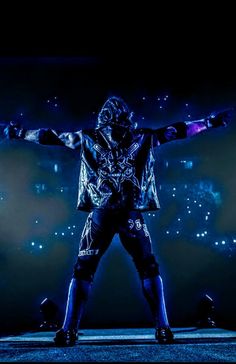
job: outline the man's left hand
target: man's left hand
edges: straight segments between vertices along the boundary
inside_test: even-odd
[[[232,107],[231,109],[227,109],[223,111],[213,114],[206,118],[207,127],[214,127],[212,128],[223,126],[227,126],[230,121],[231,120],[234,109]]]

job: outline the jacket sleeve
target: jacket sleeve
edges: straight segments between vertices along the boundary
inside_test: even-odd
[[[154,130],[153,131],[153,145],[156,146],[172,141],[180,139],[188,138],[201,133],[213,127],[208,121],[207,117],[206,119],[202,119],[198,120],[190,121],[177,122],[167,126]]]
[[[228,125],[233,116],[234,112],[234,108],[229,108],[215,113],[211,113],[208,117],[201,119],[192,121],[188,121],[178,122],[168,126],[154,130],[154,136],[153,141],[154,147],[159,145],[173,140],[186,138],[191,137],[212,128],[224,127]]]
[[[23,132],[22,139],[40,144],[47,145],[53,145],[64,146],[73,149],[77,149],[81,146],[82,140],[82,130],[74,132],[63,132],[48,128],[40,128],[42,129],[32,130],[26,130]]]
[[[187,136],[187,126],[185,122],[177,122],[170,125],[165,126],[161,128],[155,129],[153,131],[153,144],[154,146],[158,146],[160,145],[174,140],[186,138]]]

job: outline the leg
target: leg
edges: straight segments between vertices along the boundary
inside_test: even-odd
[[[86,302],[88,298],[89,292],[91,288],[91,283],[92,282],[80,279],[73,278],[71,280],[69,287],[67,301],[65,316],[63,324],[61,330],[57,331],[56,336],[54,340],[57,345],[75,345],[77,338],[77,334],[78,328]]]
[[[142,285],[145,296],[149,304],[154,316],[156,324],[156,339],[161,343],[171,343],[173,340],[173,335],[170,329],[167,315],[165,301],[163,283],[160,274],[156,276],[147,278],[142,280]]]
[[[166,341],[171,342],[173,339],[173,335],[170,330],[166,309],[163,284],[159,271],[159,266],[153,254],[151,239],[143,217],[141,213],[137,211],[130,211],[123,221],[120,231],[120,236],[122,243],[133,259],[140,277],[142,284],[144,295],[148,302],[154,318],[156,327],[156,337],[160,343]],[[164,335],[167,339],[165,340]]]
[[[62,328],[57,332],[54,340],[57,345],[74,345],[77,337],[77,333],[82,315],[90,292],[94,276],[100,259],[108,247],[114,234],[111,228],[109,230],[109,225],[105,226],[106,218],[104,214],[92,213],[88,216],[83,232],[82,233],[78,257],[74,269],[73,276],[70,283],[68,293],[65,316]]]

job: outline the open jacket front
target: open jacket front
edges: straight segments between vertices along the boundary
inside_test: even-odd
[[[78,188],[78,200],[77,207],[79,210],[90,211],[96,208],[108,208],[112,209],[123,208],[142,211],[156,210],[160,208],[157,193],[154,172],[154,148],[164,143],[174,139],[185,138],[187,135],[186,131],[187,127],[185,122],[178,122],[163,128],[155,129],[138,129],[130,130],[115,147],[108,143],[101,129],[92,129],[82,130],[75,132],[60,132],[50,129],[27,130],[24,137],[25,140],[48,145],[63,145],[79,151],[81,160]]]

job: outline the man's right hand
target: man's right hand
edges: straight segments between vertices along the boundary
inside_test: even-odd
[[[25,131],[22,126],[18,123],[13,121],[11,121],[8,126],[4,129],[4,134],[7,139],[19,139],[24,137]]]

